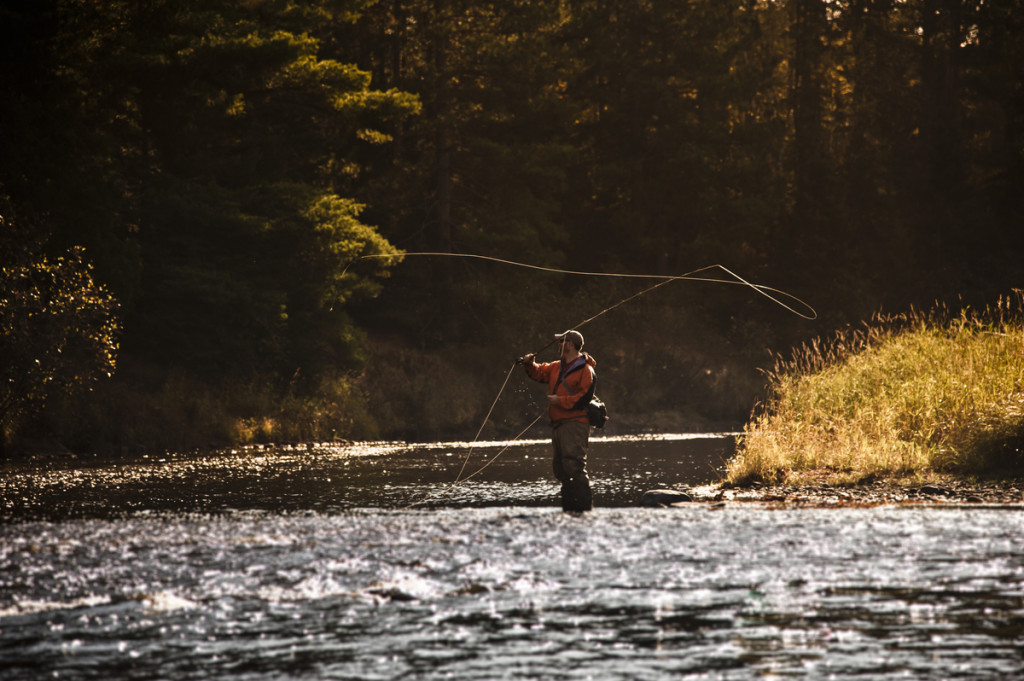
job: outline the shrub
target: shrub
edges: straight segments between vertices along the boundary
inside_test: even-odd
[[[116,365],[118,320],[115,314],[117,303],[108,291],[94,282],[82,248],[74,247],[61,257],[49,259],[32,248],[6,250],[0,265],[0,370],[0,448],[13,434],[24,416],[42,408],[48,399],[59,394],[67,395],[87,386],[98,378],[111,375]]]

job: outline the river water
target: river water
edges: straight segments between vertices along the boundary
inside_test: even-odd
[[[8,467],[3,471],[0,537],[0,679],[742,679],[772,677],[812,679],[1024,679],[1024,514],[1020,510],[968,507],[895,507],[778,510],[747,503],[698,503],[671,509],[640,509],[634,502],[645,488],[708,483],[733,449],[732,438],[723,436],[598,439],[591,449],[596,511],[580,515],[558,511],[545,442],[476,445],[462,476],[499,457],[469,480],[452,488],[469,448],[457,443],[414,446],[394,444],[276,449],[154,457],[130,465],[91,461]]]

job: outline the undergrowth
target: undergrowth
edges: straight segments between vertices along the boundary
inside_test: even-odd
[[[815,341],[800,348],[788,359],[778,358],[773,370],[766,372],[771,396],[746,427],[737,453],[728,466],[727,479],[735,485],[758,481],[774,483],[803,483],[824,477],[837,482],[855,482],[869,477],[920,478],[940,473],[962,476],[1020,475],[1024,470],[1024,291],[1017,291],[980,313],[965,310],[954,316],[945,308],[894,316],[877,316],[862,328],[840,332],[828,341]]]
[[[17,455],[41,451],[130,455],[153,452],[215,449],[238,445],[379,439],[383,435],[414,441],[438,439],[443,432],[465,433],[478,424],[474,407],[489,399],[490,385],[471,381],[455,359],[402,349],[392,342],[380,341],[370,351],[366,369],[360,373],[325,375],[312,385],[283,384],[266,375],[211,383],[200,376],[168,373],[147,363],[123,364],[115,379],[94,387],[90,400],[56,402],[11,449]]]

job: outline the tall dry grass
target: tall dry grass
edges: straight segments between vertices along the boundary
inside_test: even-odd
[[[770,399],[746,427],[736,456],[728,465],[727,479],[739,485],[753,480],[800,483],[824,475],[846,482],[872,475],[884,477],[920,477],[935,473],[975,474],[1024,472],[1024,292],[1016,291],[993,307],[977,313],[965,310],[954,316],[943,308],[897,316],[877,316],[863,328],[839,333],[829,341],[808,343],[768,372]]]

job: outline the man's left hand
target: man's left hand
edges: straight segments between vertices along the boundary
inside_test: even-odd
[[[552,394],[547,396],[548,403],[551,405],[558,405],[559,401],[559,397],[556,395]]]

